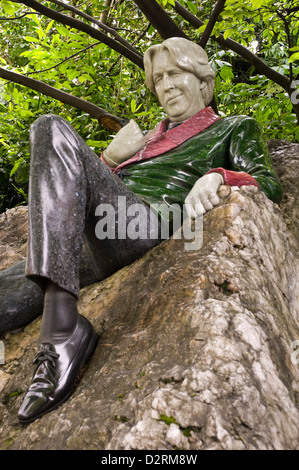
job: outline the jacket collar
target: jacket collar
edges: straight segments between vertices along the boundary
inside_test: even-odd
[[[145,146],[133,156],[116,167],[113,171],[116,172],[124,167],[134,163],[152,158],[163,154],[177,147],[189,139],[200,133],[209,127],[217,121],[221,119],[221,117],[214,113],[211,107],[206,107],[194,116],[175,127],[168,129],[170,120],[167,118],[159,123],[153,130],[148,133]]]

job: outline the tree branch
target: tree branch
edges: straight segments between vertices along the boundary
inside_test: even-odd
[[[60,62],[49,68],[36,71],[28,72],[26,75],[26,76],[38,73],[42,73],[48,71],[57,67],[65,62],[87,50],[97,45],[101,44],[101,42],[100,41],[86,47],[66,58]]]
[[[288,52],[290,57],[292,53],[290,50],[292,48],[292,44],[290,30],[290,22],[288,21],[287,20],[283,13],[278,9],[277,12],[278,17],[281,19],[284,24],[285,29],[287,37],[288,42],[288,46],[289,50]],[[291,63],[289,63],[289,71],[290,79],[292,82],[293,78],[293,64]]]
[[[291,82],[288,78],[277,72],[270,67],[248,49],[244,46],[231,39],[225,39],[221,33],[218,37],[212,36],[211,38],[223,46],[235,52],[239,55],[246,59],[249,63],[255,67],[257,71],[281,86],[283,88],[290,94],[291,92]],[[205,24],[188,10],[183,7],[178,1],[175,1],[175,10],[186,20],[192,25],[197,28]]]
[[[176,24],[159,4],[154,0],[149,1],[147,0],[134,0],[134,3],[139,7],[150,22],[157,30],[160,34],[164,40],[173,37],[182,37],[186,39],[190,39],[188,37]],[[216,101],[214,96],[210,104],[217,114],[217,106]]]
[[[154,0],[134,0],[134,2],[140,9],[148,19],[152,25],[155,27],[163,39],[166,39],[172,37],[183,37],[188,39],[188,37],[176,24],[159,4]]]
[[[112,1],[113,0],[105,0],[105,7],[107,7],[107,9],[103,11],[102,12],[100,17],[100,21],[105,24],[106,24],[108,15],[109,13],[110,8]]]
[[[112,49],[118,52],[143,69],[143,60],[141,55],[134,52],[130,49],[116,41],[97,29],[80,20],[73,18],[58,12],[47,7],[41,4],[35,0],[25,0],[21,1],[17,0],[11,0],[12,2],[17,3],[21,3],[39,12],[44,15],[72,28],[77,29],[102,42]]]
[[[287,8],[285,8],[285,10],[288,14],[293,13],[299,11],[299,6],[295,6],[297,7]]]
[[[89,15],[70,5],[68,5],[63,2],[59,0],[51,0],[51,2],[63,7],[64,9],[69,10],[82,17],[94,24],[95,24],[100,28],[105,31],[113,35],[115,39],[129,49],[133,51],[136,55],[140,55],[142,58],[142,54],[136,49],[127,41],[119,34],[118,34],[116,30],[101,22]]]
[[[57,89],[38,80],[33,79],[18,73],[10,71],[1,67],[0,68],[0,78],[11,81],[30,88],[55,99],[89,114],[98,120],[101,126],[111,131],[116,132],[123,126],[124,122],[122,119],[109,113],[103,109],[89,102]]]
[[[21,19],[26,16],[29,15],[34,14],[38,14],[37,12],[33,13],[35,12],[25,12],[19,16],[15,17],[0,17],[0,21],[11,21]]]
[[[218,0],[218,1],[211,15],[207,25],[198,44],[204,49],[210,37],[216,22],[217,22],[219,16],[225,5],[226,1],[227,0]]]

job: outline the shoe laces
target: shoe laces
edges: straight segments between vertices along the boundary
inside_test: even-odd
[[[45,361],[47,361],[51,363],[53,365],[55,364],[55,360],[59,358],[59,354],[54,351],[50,350],[48,345],[44,345],[45,344],[42,345],[43,349],[37,353],[33,361],[33,364],[39,364]]]

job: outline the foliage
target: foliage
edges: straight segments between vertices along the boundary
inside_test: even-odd
[[[294,81],[299,77],[299,54],[295,52],[299,50],[299,1],[247,0],[234,1],[228,0],[214,31],[215,36],[223,32],[224,38],[230,38],[258,52],[258,56],[275,70]],[[287,139],[299,142],[299,129],[296,116],[292,111],[292,104],[288,95],[282,87],[270,81],[264,76],[257,73],[254,67],[250,67],[239,60],[236,54],[230,51],[219,50],[211,56],[214,69],[218,72],[216,83],[216,91],[218,98],[219,110],[226,114],[245,114],[250,115],[257,119],[262,126],[267,138]],[[240,77],[240,65],[243,70]],[[203,29],[199,28],[198,33]],[[295,100],[297,95],[294,93]]]
[[[143,71],[102,44],[98,44],[83,51],[97,42],[83,33],[63,26],[37,14],[30,14],[17,21],[2,21],[0,29],[1,63],[12,68],[16,71],[26,74],[43,81],[57,88],[94,103],[113,113],[128,119],[137,119],[141,127],[147,128],[153,123],[158,122],[164,115],[153,97],[148,93],[144,84]],[[99,154],[112,137],[108,131],[100,127],[98,121],[75,109],[14,83],[6,83],[2,81],[0,91],[0,212],[21,202],[26,202],[26,195],[28,191],[29,155],[29,145],[28,141],[30,124],[43,114],[48,113],[58,114],[70,121],[95,152]],[[19,16],[25,9],[10,2],[1,2],[0,17]],[[140,30],[138,19],[134,10],[131,25],[127,35],[132,43],[137,38],[136,19]],[[89,2],[88,12],[94,15],[101,11],[100,2]],[[123,5],[120,18],[117,22],[119,28],[126,27],[128,19],[124,21],[125,16],[122,12]],[[151,35],[139,43],[144,51],[151,43]],[[72,59],[64,60],[73,55]]]
[[[292,111],[292,104],[285,90],[280,86],[270,81],[263,75],[255,74],[245,77],[245,81],[240,81],[236,78],[237,72],[234,61],[235,57],[232,53],[230,57],[225,58],[229,60],[223,60],[223,51],[211,55],[211,63],[212,67],[217,73],[215,85],[215,89],[218,105],[218,110],[222,116],[241,114],[253,116],[261,125],[266,138],[286,139],[292,141],[299,141],[299,129],[296,116]]]
[[[221,33],[225,39],[231,39],[245,46],[254,52],[269,66],[293,82],[293,100],[299,101],[298,81],[299,75],[299,1],[251,0],[227,0],[225,6],[213,30],[213,35],[218,38]],[[234,52],[210,42],[207,49],[211,64],[216,73],[216,99],[219,111],[221,115],[245,114],[254,117],[260,123],[267,138],[287,139],[292,141],[299,142],[298,116],[295,115],[288,93],[279,85],[270,81],[267,77],[258,73],[256,69]],[[203,25],[193,32],[193,40],[199,40],[209,20],[215,2],[208,0],[194,1],[180,0],[180,3],[186,7],[194,14],[203,21]],[[172,6],[168,5],[169,12],[173,11]]]
[[[78,29],[72,28],[25,7],[24,2],[2,0],[0,6],[0,66],[42,81],[54,87],[95,104],[114,114],[126,119],[134,118],[146,131],[163,118],[164,114],[155,99],[145,88],[143,71],[124,56],[120,56],[115,50]],[[17,84],[0,80],[0,211],[26,201],[29,167],[29,127],[41,114],[56,113],[69,120],[98,155],[112,137],[111,132],[101,127],[97,120],[75,108]],[[283,88],[259,73],[240,56],[210,40],[206,49],[217,75],[215,95],[219,111],[221,115],[246,114],[255,117],[261,124],[268,138],[285,138],[299,142],[299,132],[296,118],[288,95]],[[232,39],[249,48],[256,48],[259,56],[271,67],[294,81],[298,80],[299,68],[299,15],[299,0],[287,1],[259,0],[228,0],[212,32],[216,37],[223,33],[225,38]],[[103,16],[107,8],[105,0],[90,0],[86,1],[64,0],[65,4],[76,7],[81,12],[105,23],[119,34],[142,54],[149,45],[161,41],[161,36],[136,4],[141,2],[111,0],[107,18]],[[196,28],[176,13],[176,0],[159,0],[158,2],[185,34],[195,41],[200,39],[204,27]],[[216,1],[208,0],[180,0],[180,4],[207,24]],[[63,9],[58,1],[40,3],[66,15],[79,18],[75,13]],[[87,24],[91,23],[85,18],[79,17]]]

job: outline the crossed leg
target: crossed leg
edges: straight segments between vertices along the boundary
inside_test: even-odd
[[[31,160],[29,195],[29,225],[26,276],[41,286],[44,292],[44,303],[41,332],[42,347],[36,359],[37,366],[30,386],[19,411],[19,419],[23,422],[28,422],[52,409],[67,398],[77,374],[94,349],[96,341],[95,335],[89,322],[77,313],[76,303],[80,287],[79,271],[83,245],[85,240],[94,277],[99,281],[104,279],[124,266],[130,264],[160,242],[158,226],[159,222],[149,207],[122,182],[92,151],[69,123],[57,116],[47,115],[38,119],[32,127],[30,136]],[[98,207],[113,207],[115,237],[99,238],[95,230],[100,219],[96,215]],[[129,208],[137,204],[141,211],[145,228],[140,237],[122,236],[136,215],[129,215]]]

